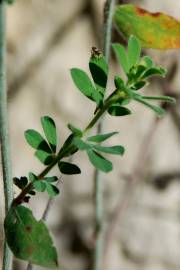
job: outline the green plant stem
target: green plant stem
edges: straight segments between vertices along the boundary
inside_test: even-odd
[[[95,238],[96,236],[95,242],[95,246],[93,260],[93,270],[101,270],[102,268],[103,243],[103,233],[104,230],[103,221],[104,210],[103,203],[104,179],[103,179],[101,171],[95,170],[94,183],[95,208]],[[105,4],[104,13],[104,31],[103,46],[103,50],[105,57],[106,61],[109,62],[110,52],[111,41],[112,25],[112,21],[114,9],[116,2],[115,0],[107,0]],[[98,126],[97,131],[98,135],[99,134],[103,133],[104,129],[104,123],[103,119],[102,119]]]
[[[54,158],[53,162],[49,165],[37,176],[39,180],[43,179],[59,161],[65,157],[73,155],[73,153],[77,150],[78,150],[76,146],[73,145],[73,142],[70,142],[62,151],[62,147],[56,157]],[[106,100],[103,105],[102,109],[99,109],[96,114],[84,130],[83,132],[83,136],[87,136],[86,135],[95,125],[106,111],[111,104],[113,102],[117,99],[119,98],[118,93],[116,93],[116,89]],[[30,182],[13,201],[13,206],[15,206],[22,203],[24,198],[29,192],[33,187],[33,183]]]
[[[10,155],[8,129],[8,124],[7,103],[7,99],[6,76],[6,3],[3,1],[1,1],[0,6],[0,134],[1,152],[2,160],[3,178],[4,186],[5,208],[5,215],[6,215],[11,205],[13,198],[12,174],[11,169],[11,162]],[[3,266],[3,270],[10,270],[12,263],[12,255],[5,241],[4,243]]]

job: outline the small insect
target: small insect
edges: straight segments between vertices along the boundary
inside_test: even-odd
[[[102,57],[102,52],[95,47],[92,47],[91,53],[91,57],[99,57],[97,58]]]

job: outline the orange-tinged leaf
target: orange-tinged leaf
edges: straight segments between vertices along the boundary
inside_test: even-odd
[[[148,11],[136,6],[130,4],[128,5],[117,5],[114,16],[114,20],[117,27],[127,38],[132,34],[136,36],[140,39],[142,47],[146,48],[163,49],[176,49],[180,48],[180,22],[174,18],[165,14],[159,12],[155,13],[151,13]]]

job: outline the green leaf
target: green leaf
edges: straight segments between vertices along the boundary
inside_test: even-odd
[[[135,83],[132,88],[135,90],[138,90],[144,87],[149,83],[145,81],[138,81],[140,82]]]
[[[50,177],[46,177],[45,176],[44,181],[49,182],[54,182],[58,181],[58,178],[56,176],[52,176]]]
[[[67,162],[62,161],[58,163],[58,166],[61,173],[64,174],[70,175],[75,174],[80,174],[81,172],[80,168],[77,165]]]
[[[132,74],[132,79],[136,82],[142,75],[147,69],[147,67],[143,65],[138,65],[136,69],[135,74]]]
[[[35,181],[39,179],[38,178],[34,173],[30,172],[29,172],[29,176],[28,174],[29,178],[29,179],[32,183],[33,182]]]
[[[152,76],[157,75],[164,77],[166,74],[166,70],[164,68],[158,67],[155,67],[151,68],[144,72],[141,78],[144,79]]]
[[[34,189],[39,192],[44,192],[46,189],[46,183],[42,180],[38,180],[34,182],[33,183]]]
[[[142,99],[151,100],[159,100],[168,102],[176,104],[174,103],[176,103],[176,99],[172,97],[168,96],[142,96],[141,95]]]
[[[67,148],[70,147],[70,146],[73,142],[75,137],[74,134],[70,134],[66,140],[65,141],[63,145],[60,150],[60,153],[64,153],[64,150],[65,152]],[[71,152],[64,156],[65,157],[66,155],[66,157],[70,155],[71,155],[77,151],[78,150],[72,150]]]
[[[125,88],[125,84],[123,80],[118,76],[115,76],[114,78],[114,82],[117,89],[122,90]]]
[[[46,190],[47,192],[50,197],[54,197],[58,195],[59,193],[59,189],[55,186],[51,184],[47,183],[46,184]]]
[[[93,148],[98,151],[110,154],[119,155],[123,155],[125,150],[124,147],[119,145],[115,146],[108,147],[99,145],[94,145]]]
[[[36,149],[37,150],[42,150],[48,153],[51,153],[52,152],[49,146],[45,140],[41,135],[40,133],[35,130],[31,129],[30,129],[26,131],[25,132],[25,136],[26,140],[30,146]]]
[[[58,268],[58,264],[57,253],[52,241],[51,237],[47,228],[43,221],[37,221],[32,214],[32,210],[20,205],[15,207],[11,207],[5,219],[5,224],[4,222],[5,230],[5,234],[7,242],[14,255],[18,258],[40,266],[51,268]]]
[[[94,82],[97,90],[101,95],[103,98],[104,96],[104,95],[107,83],[108,75],[108,65],[103,55],[101,54],[96,55],[96,53],[93,53],[90,60],[89,64],[89,68]]]
[[[130,68],[134,66],[139,62],[141,51],[141,45],[139,39],[138,40],[135,36],[131,35],[128,42],[128,56],[129,66]]]
[[[76,147],[80,150],[86,150],[92,147],[91,146],[91,145],[78,138],[74,138],[74,141],[73,142],[75,146],[78,146]]]
[[[117,105],[115,104],[111,106],[110,106],[108,110],[108,113],[112,116],[125,116],[131,114],[131,111],[125,107],[123,107],[118,104]]]
[[[75,136],[82,137],[83,133],[82,131],[71,124],[68,124],[68,127],[70,130]]]
[[[138,37],[141,42],[142,47],[146,48],[163,49],[171,49],[180,48],[180,22],[172,17],[162,13],[158,12],[154,13],[150,13],[150,12],[139,7],[131,4],[127,4],[123,5],[118,5],[115,10],[114,16],[114,20],[118,30],[124,34],[124,36],[128,38],[132,34]]]
[[[112,133],[101,134],[93,136],[87,138],[87,141],[95,142],[99,143],[104,141],[117,134],[119,133],[117,132],[110,132]]]
[[[152,110],[160,117],[164,116],[164,115],[166,111],[160,107],[158,106],[153,105],[147,102],[142,98],[139,98],[135,97],[134,99],[139,102],[148,107]]]
[[[53,119],[48,116],[43,116],[45,117],[41,117],[41,123],[47,140],[51,148],[54,153],[56,152],[57,139],[56,128],[55,121],[54,123]]]
[[[24,187],[28,184],[28,180],[27,177],[20,177],[20,179],[16,177],[13,178],[13,183],[20,189],[24,189]]]
[[[45,165],[48,165],[52,163],[53,159],[53,156],[50,154],[42,150],[38,150],[35,152],[35,156]]]
[[[73,68],[72,70],[71,68],[71,75],[74,82],[76,86],[85,96],[94,101],[99,105],[102,99],[102,97],[98,91],[96,90],[87,74],[82,70],[77,68]]]
[[[142,62],[143,60],[147,68],[152,68],[154,65],[153,59],[149,56],[145,56],[142,58]]]
[[[122,45],[118,44],[113,44],[112,46],[115,53],[117,57],[119,63],[122,67],[126,75],[127,74],[128,74],[130,68],[129,67],[128,57],[125,49]]]
[[[113,168],[113,167],[112,163],[108,160],[106,159],[98,153],[97,152],[90,149],[88,149],[87,152],[89,159],[93,166],[94,166],[98,169],[106,173],[110,172]]]

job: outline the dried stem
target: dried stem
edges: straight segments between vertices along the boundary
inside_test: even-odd
[[[103,229],[104,231],[103,224],[103,186],[104,188],[103,180],[104,180],[101,172],[97,170],[95,172],[94,183],[95,205],[95,231],[96,237],[94,254],[93,261],[93,269],[96,270],[100,270],[102,269],[102,265],[103,243]],[[110,53],[111,40],[112,28],[112,21],[114,9],[116,2],[115,0],[107,0],[105,4],[104,11],[104,29],[103,48],[104,54],[107,62],[109,61]],[[97,132],[100,133],[98,134],[103,133],[104,127],[104,123],[103,119],[102,119],[98,126]]]
[[[12,179],[11,164],[10,151],[9,147],[10,147],[8,131],[8,123],[7,102],[7,98],[6,75],[6,4],[3,0],[0,3],[0,134],[1,152],[2,160],[3,178],[4,186],[5,208],[5,214],[6,216],[9,209],[13,199],[13,192]],[[5,241],[4,243],[3,266],[3,270],[10,270],[12,263],[12,255]]]

